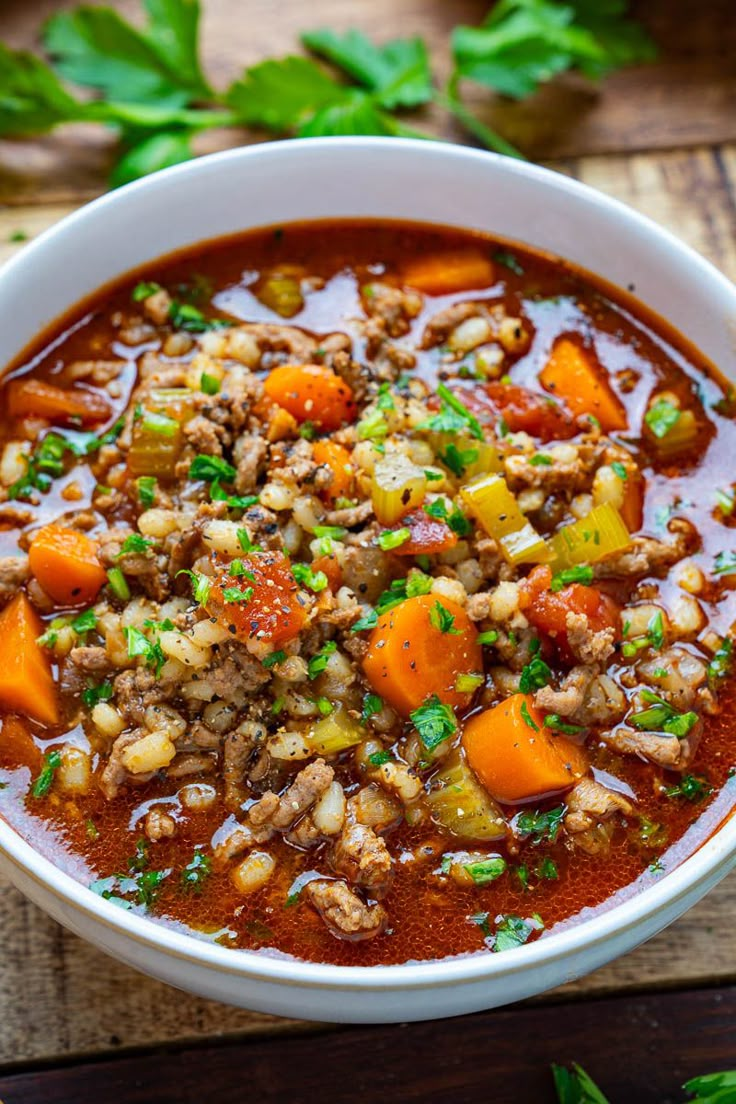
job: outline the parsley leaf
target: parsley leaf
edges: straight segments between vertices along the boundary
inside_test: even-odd
[[[527,942],[531,935],[544,927],[540,917],[536,916],[525,919],[512,914],[503,917],[497,927],[491,943],[491,951],[500,952],[520,946]]]
[[[146,666],[153,669],[157,678],[165,662],[166,657],[158,641],[151,641],[137,628],[130,626],[123,628],[127,645],[128,654],[129,658],[143,657]]]
[[[390,551],[404,544],[411,539],[411,532],[409,528],[405,526],[395,530],[385,530],[378,536],[378,544],[383,551]]]
[[[146,554],[152,546],[153,542],[136,533],[131,533],[124,541],[120,549],[115,558],[117,560],[128,554]]]
[[[594,572],[591,566],[581,564],[561,571],[553,576],[550,585],[550,591],[554,593],[558,592],[570,584],[577,583],[585,585],[589,585],[593,582]]]
[[[691,774],[684,774],[678,784],[665,788],[665,794],[669,797],[682,797],[693,803],[698,803],[713,792],[713,788],[706,779],[699,778]]]
[[[609,1104],[608,1100],[582,1067],[574,1062],[570,1069],[552,1063],[552,1070],[555,1088],[559,1104]]]
[[[311,590],[316,593],[322,592],[328,585],[328,580],[327,576],[324,572],[320,571],[315,572],[308,564],[300,563],[294,563],[291,568],[293,576],[297,583]]]
[[[185,890],[200,893],[206,880],[212,871],[212,859],[197,848],[190,862],[182,869],[180,878],[182,886]]]
[[[201,72],[197,58],[197,40],[199,5],[195,0],[147,0],[148,26],[141,32],[108,7],[83,7],[53,16],[44,28],[44,45],[53,58],[56,70],[72,82],[93,88],[103,93],[109,100],[132,104],[156,104],[169,107],[183,107],[190,99],[211,97],[211,92]]]
[[[668,434],[679,420],[681,413],[680,409],[666,399],[659,399],[648,409],[644,416],[644,421],[656,438],[661,439]]]
[[[36,798],[40,798],[46,795],[50,789],[53,782],[54,776],[61,764],[61,753],[57,750],[46,752],[44,758],[42,768],[31,789],[32,796]]]
[[[374,693],[369,693],[364,696],[361,718],[361,722],[365,723],[373,716],[381,712],[384,706],[383,701],[380,696]]]
[[[136,483],[138,490],[138,497],[141,505],[147,509],[154,505],[156,489],[156,478],[152,476],[142,476],[137,478]]]
[[[675,736],[679,739],[686,737],[698,720],[697,714],[692,711],[680,713],[671,705],[663,699],[647,689],[640,689],[639,694],[641,699],[651,707],[628,716],[628,722],[639,730],[650,731],[661,731]]]
[[[514,820],[515,833],[522,839],[530,838],[533,844],[539,844],[546,840],[554,843],[560,829],[565,811],[565,807],[561,805],[544,812],[536,811],[525,811],[518,814]]]
[[[232,483],[236,476],[236,469],[221,457],[199,454],[192,461],[188,474],[190,479],[200,479],[211,483],[221,480],[228,483]]]
[[[419,707],[410,713],[410,719],[418,731],[422,744],[427,751],[431,751],[457,731],[457,722],[453,710],[449,705],[442,703],[436,695],[432,695]]]
[[[416,107],[429,101],[433,92],[427,52],[424,42],[418,38],[391,40],[383,46],[375,46],[361,31],[351,30],[341,35],[326,28],[302,34],[302,41],[310,50],[341,68],[360,84],[374,94],[375,102],[388,109]]]
[[[437,599],[429,614],[430,625],[443,634],[460,635],[462,632],[454,627],[455,617]]]
[[[100,702],[105,702],[110,700],[113,695],[113,686],[109,681],[105,681],[96,686],[90,686],[82,691],[82,699],[85,705],[91,709]]]
[[[519,684],[520,693],[529,694],[548,685],[551,678],[551,670],[547,663],[538,655],[534,655],[530,662],[524,666],[521,672]]]
[[[337,646],[335,641],[329,641],[322,646],[319,650],[308,662],[308,676],[310,680],[314,680],[326,669],[329,657],[335,653]]]
[[[480,27],[456,27],[451,37],[457,77],[469,78],[489,86],[501,94],[517,99],[532,95],[540,85],[559,73],[575,68],[588,78],[598,78],[625,64],[652,59],[655,55],[654,46],[642,28],[626,18],[624,4],[558,3],[547,0],[506,0],[493,8]]]

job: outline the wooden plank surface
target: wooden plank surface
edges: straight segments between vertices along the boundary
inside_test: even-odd
[[[736,99],[733,59],[736,43],[732,0],[711,0],[696,11],[688,0],[650,0],[637,6],[664,50],[658,65],[612,76],[601,95],[577,80],[562,81],[525,105],[491,104],[482,92],[474,101],[536,156],[554,157],[553,166],[626,201],[668,227],[736,279],[736,144]],[[0,926],[5,938],[0,968],[0,1065],[33,1061],[225,1036],[295,1032],[296,1023],[233,1009],[176,992],[119,965],[58,927],[7,885],[0,885]],[[450,26],[459,21],[477,22],[487,7],[483,0],[351,0],[320,0],[309,9],[295,0],[249,0],[246,19],[242,0],[207,0],[204,28],[205,60],[218,85],[226,83],[242,64],[293,49],[299,29],[319,25],[358,26],[380,38],[421,32],[432,44],[439,74],[446,73],[446,40]],[[31,238],[103,187],[111,146],[98,130],[78,130],[33,143],[0,143],[0,221],[0,263],[23,245],[9,240],[21,231]],[[736,982],[736,875],[669,930],[620,961],[554,993],[547,1001],[646,989]],[[560,1011],[499,1012],[463,1021],[474,1042],[465,1055],[481,1072],[490,1039],[497,1040],[493,1069],[518,1031],[525,1037],[561,1039],[576,1024],[576,1050],[539,1050],[539,1060],[577,1058],[597,1073],[595,1025],[608,1009],[623,1050],[640,1041],[630,1029],[675,1015],[663,996],[657,1006],[635,999],[639,1019],[623,1018],[624,1003],[606,1000],[579,1016],[574,1001]],[[224,1103],[242,1095],[244,1061],[270,1070],[268,1042],[196,1052],[187,1069],[222,1070]],[[52,11],[73,6],[74,0],[4,0],[0,14],[0,38],[20,47],[33,45],[38,24]],[[86,1099],[85,1084],[49,1078],[0,1083],[4,1103]],[[706,1029],[689,1027],[688,1056],[703,1043],[703,1063],[686,1072],[712,1067],[719,1050],[708,1031],[723,1034],[716,1012],[720,995],[685,998],[692,1015],[702,1017]],[[410,1065],[398,1068],[395,1096],[419,1100],[413,1051],[435,1037],[418,1027],[408,1029]],[[148,1086],[155,1063],[105,1065],[111,1086],[138,1080]],[[384,1033],[341,1032],[331,1037],[371,1050],[396,1046],[396,1028]],[[462,1096],[467,1071],[454,1066],[442,1099],[475,1099],[482,1085]],[[534,1068],[528,1096],[507,1099],[551,1099],[546,1074]],[[292,1041],[294,1064],[279,1050],[279,1068],[296,1068],[313,1043]],[[458,137],[457,130],[431,111],[426,125],[447,137]],[[137,13],[139,0],[113,0],[125,14]],[[210,140],[215,147],[244,137],[221,133]],[[497,1081],[489,1078],[483,1085],[503,1104]],[[517,1048],[506,1067],[523,1066],[523,1050]],[[637,1101],[666,1099],[662,1082],[659,1096],[637,1095]],[[149,1100],[151,1095],[124,1097],[114,1089],[112,1099]],[[681,1076],[659,1061],[658,1073]],[[173,1071],[164,1063],[160,1090]],[[627,1074],[615,1062],[610,1068],[621,1079]],[[448,1024],[449,1040],[464,1029]],[[225,1070],[238,1070],[229,1089]],[[210,1078],[189,1099],[199,1099]]]
[[[497,1104],[552,1104],[556,1100],[549,1065],[577,1062],[590,1073],[613,1104],[674,1104],[683,1100],[682,1084],[692,1076],[736,1066],[736,989],[724,988],[684,994],[659,994],[594,1001],[584,1006],[515,1007],[444,1022],[354,1029],[276,1039],[257,1039],[131,1056],[105,1061],[0,1076],[0,1093],[5,1104],[77,1104],[84,1101],[110,1100],[118,1104],[198,1104],[204,1099],[216,1099],[217,1104],[241,1104],[244,1099],[263,1104],[309,1104],[320,1099],[333,1104],[383,1104],[387,1099],[408,1104],[472,1104],[485,1099]]]
[[[696,10],[691,0],[642,0],[634,6],[661,48],[657,64],[635,67],[612,75],[601,88],[573,77],[561,79],[521,104],[500,100],[478,86],[467,86],[469,101],[484,119],[536,159],[572,157],[603,152],[678,148],[736,140],[736,25],[732,0],[708,0]],[[203,24],[204,62],[216,86],[223,87],[248,63],[298,50],[298,32],[318,26],[357,27],[382,40],[390,36],[421,34],[429,43],[438,80],[443,82],[449,71],[448,37],[451,27],[459,22],[478,23],[489,5],[483,0],[376,0],[322,0],[306,6],[299,0],[248,0],[207,0]],[[97,194],[104,186],[113,142],[102,128],[78,126],[34,142],[0,142],[0,203],[64,202]],[[0,38],[17,47],[37,47],[39,27],[52,12],[74,7],[78,0],[4,0],[0,13]],[[468,140],[442,110],[430,109],[416,123],[434,133],[456,140]],[[199,139],[203,151],[254,138],[243,133],[217,132]],[[112,0],[112,6],[133,19],[139,18],[140,0]]]
[[[117,1047],[143,1047],[155,1041],[170,1043],[226,1035],[294,1030],[294,1023],[226,1007],[175,992],[116,963],[59,928],[7,885],[0,887],[0,929],[4,934],[4,954],[0,963],[0,1063],[57,1058],[64,1055],[93,1055]],[[705,147],[655,154],[585,157],[558,164],[560,168],[636,207],[668,227],[736,279],[736,186],[736,146],[716,151]],[[736,981],[736,879],[734,875],[673,927],[627,957],[554,993],[553,1000],[627,991]],[[7,239],[18,229],[33,235],[73,208],[69,204],[50,207],[32,204],[0,211],[0,260],[23,246]]]

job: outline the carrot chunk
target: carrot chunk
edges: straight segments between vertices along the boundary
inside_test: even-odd
[[[36,416],[57,423],[81,422],[85,424],[101,422],[107,419],[111,412],[110,404],[101,393],[76,389],[64,389],[38,379],[21,379],[10,381],[6,389],[6,408],[11,417]]]
[[[42,622],[22,591],[0,612],[0,707],[10,711],[25,714],[44,724],[53,725],[59,722],[59,707],[48,655],[36,641],[43,631]]]
[[[339,428],[342,424],[353,422],[358,412],[352,390],[345,381],[328,367],[316,364],[285,364],[272,369],[264,382],[264,389],[269,398],[285,409],[300,422],[310,421],[317,428],[329,431]]]
[[[29,562],[31,571],[44,590],[60,605],[75,605],[88,604],[95,600],[106,579],[106,574],[98,559],[98,544],[83,532],[52,524],[40,530],[33,536],[29,551]]]
[[[253,552],[240,558],[238,574],[232,574],[230,564],[216,563],[217,571],[216,580],[211,587],[206,604],[207,610],[231,631],[234,637],[244,642],[251,640],[275,645],[292,639],[297,636],[306,619],[306,612],[300,600],[299,588],[292,574],[288,558],[282,552]]]
[[[382,615],[370,637],[368,650],[363,660],[364,672],[373,689],[403,716],[407,716],[431,695],[436,694],[441,701],[454,707],[468,706],[473,692],[461,692],[456,689],[458,676],[482,672],[482,653],[477,641],[477,630],[462,607],[444,597],[427,594],[410,598]]]
[[[405,284],[420,291],[434,295],[446,294],[467,289],[490,286],[494,281],[494,267],[490,259],[478,250],[467,249],[436,254],[411,260],[404,265],[401,276]]]
[[[491,796],[502,803],[514,804],[553,795],[569,789],[587,770],[586,756],[582,749],[562,736],[554,735],[544,725],[544,718],[536,708],[530,695],[515,694],[497,705],[471,717],[464,728],[463,745],[471,767]]]
[[[592,355],[570,339],[562,337],[556,341],[549,358],[539,377],[541,383],[548,391],[565,400],[569,408],[577,415],[590,415],[596,417],[604,432],[626,429],[628,424],[625,408],[611,388],[598,365],[592,360]]]
[[[313,458],[317,464],[328,466],[332,474],[332,483],[321,492],[322,497],[330,501],[343,497],[348,497],[355,473],[350,454],[344,447],[336,442],[327,440],[316,441],[313,447]]]

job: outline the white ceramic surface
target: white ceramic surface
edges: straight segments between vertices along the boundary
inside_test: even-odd
[[[0,365],[7,363],[46,325],[84,296],[123,272],[185,245],[257,226],[326,217],[391,217],[474,228],[530,244],[568,258],[623,288],[633,282],[640,300],[671,321],[731,378],[736,377],[734,350],[736,289],[703,259],[653,223],[607,197],[566,178],[524,163],[445,144],[390,139],[347,138],[292,141],[229,151],[170,169],[95,201],[37,238],[0,272]],[[484,954],[430,963],[364,969],[313,964],[228,949],[183,935],[120,909],[87,890],[32,850],[12,829],[0,821],[0,867],[28,897],[76,933],[138,969],[192,992],[252,1009],[307,1018],[348,1022],[397,1021],[454,1015],[515,1001],[582,975],[636,946],[678,917],[736,864],[736,818],[730,820],[682,865],[639,894],[586,921],[521,948],[498,955]]]

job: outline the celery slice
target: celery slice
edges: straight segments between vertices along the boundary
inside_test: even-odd
[[[629,547],[632,543],[630,534],[617,508],[610,503],[603,503],[592,510],[588,515],[576,522],[561,529],[551,538],[550,543],[555,558],[553,570],[557,571],[583,563],[594,564]]]

